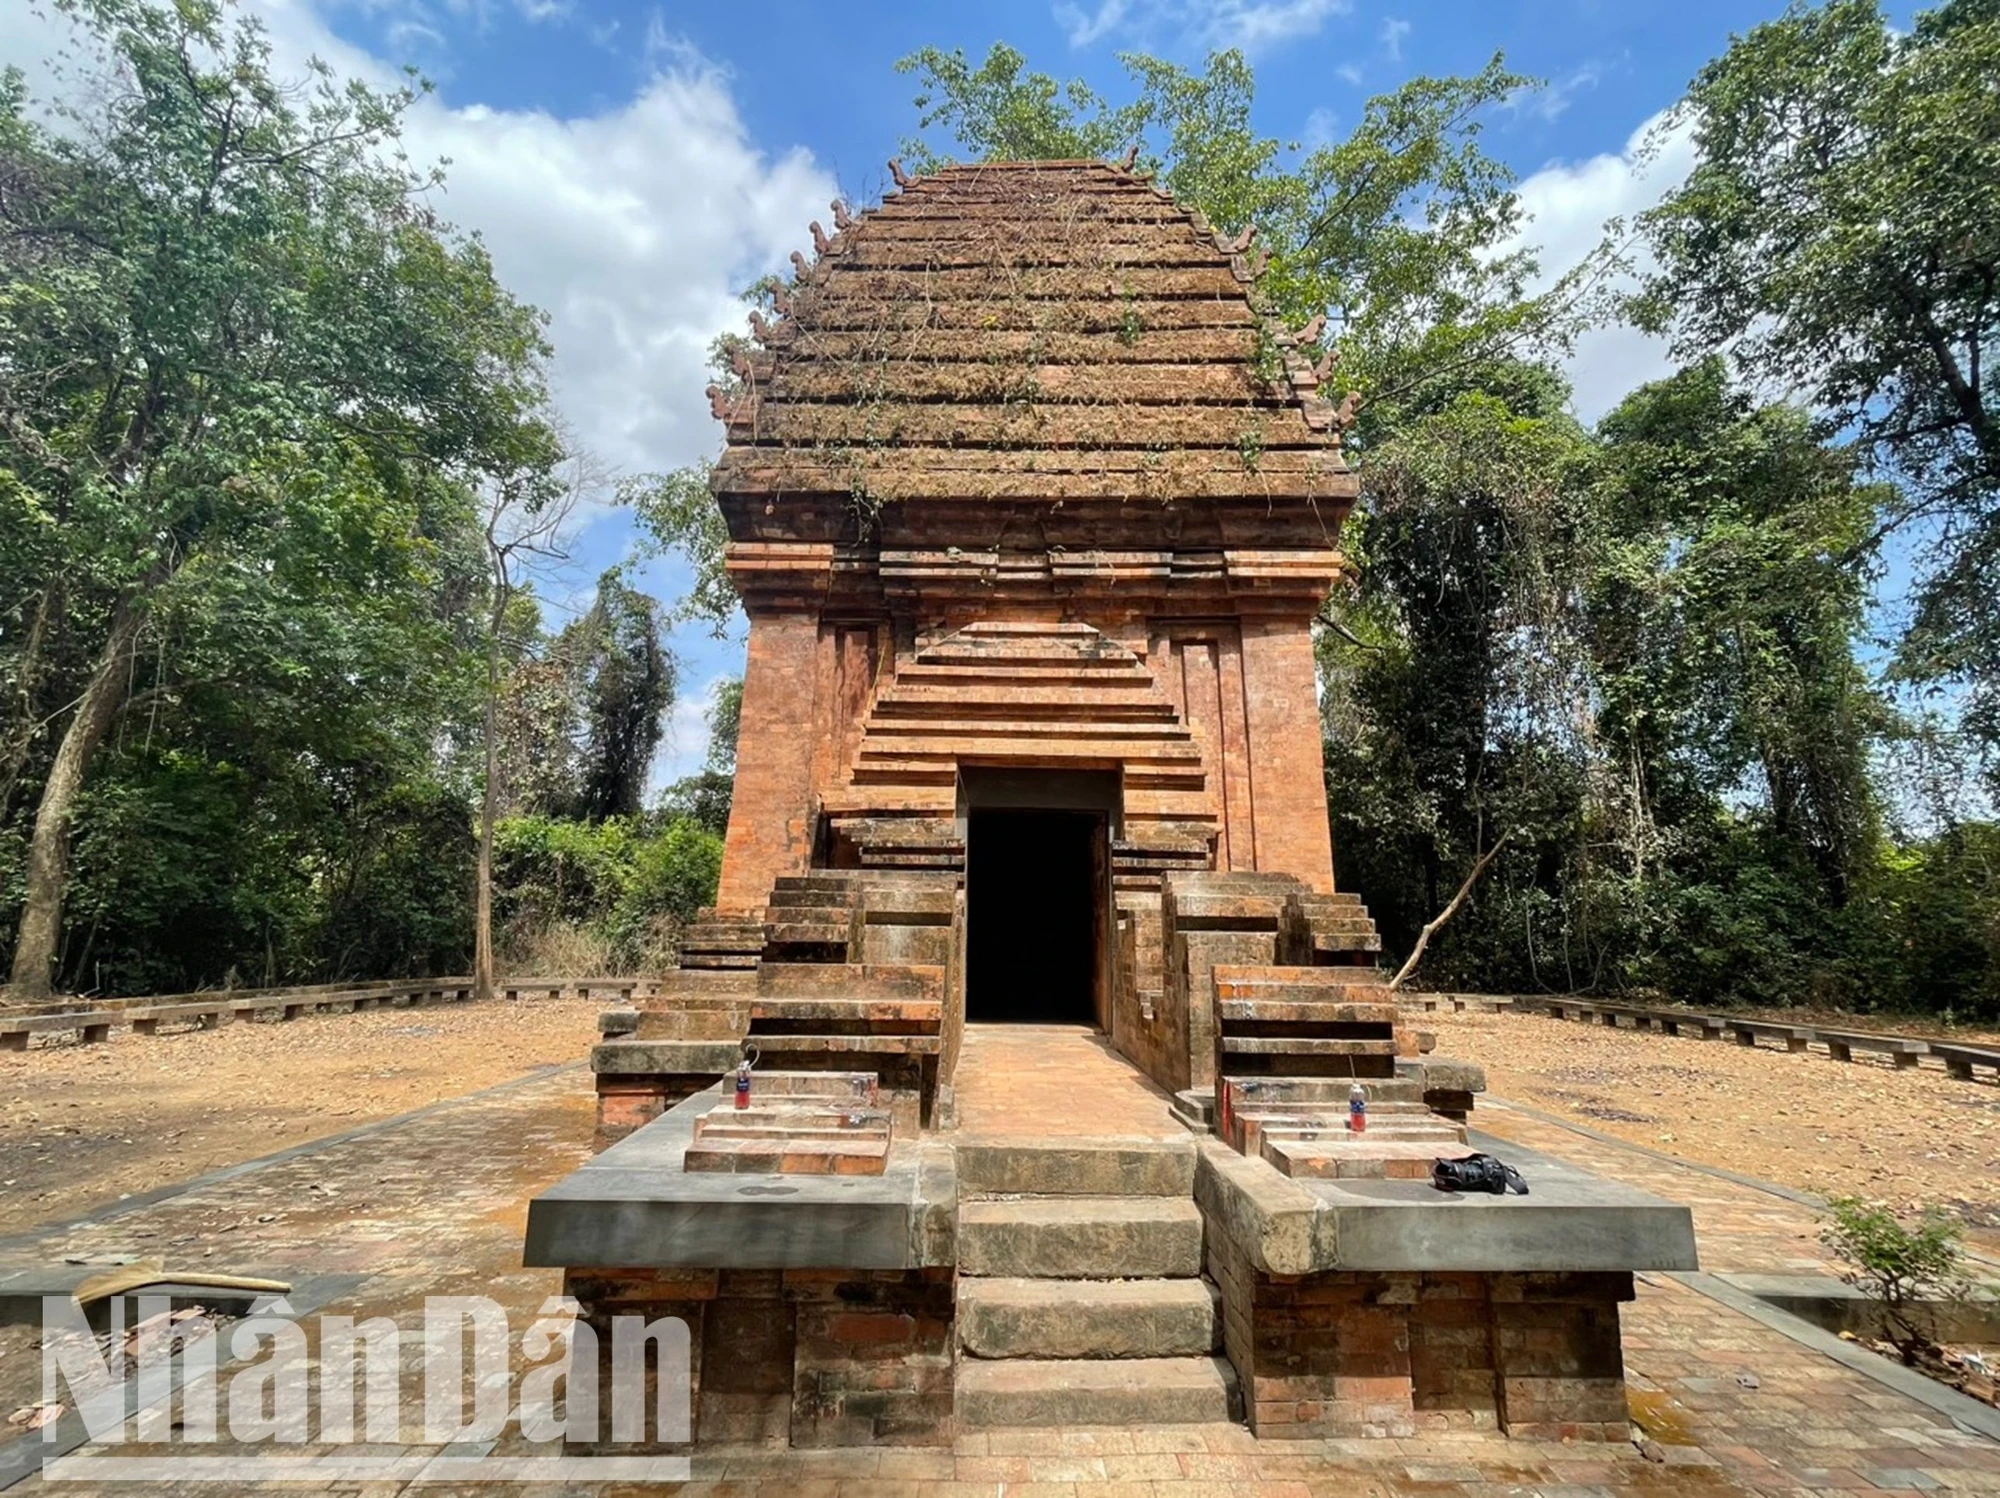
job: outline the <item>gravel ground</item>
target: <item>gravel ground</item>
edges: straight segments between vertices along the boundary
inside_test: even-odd
[[[78,1214],[102,1204],[499,1083],[541,1066],[587,1058],[603,1000],[539,1000],[314,1016],[283,1023],[240,1022],[215,1030],[142,1037],[121,1033],[99,1046],[66,1045],[0,1055],[0,1233]]]
[[[1908,1210],[1938,1204],[1967,1223],[1968,1239],[1990,1253],[2000,1249],[2000,1085],[1952,1081],[1940,1070],[1895,1071],[1885,1059],[1839,1064],[1827,1058],[1521,1015],[1466,1013],[1422,1015],[1414,1023],[1438,1034],[1437,1053],[1483,1064],[1494,1094],[1677,1156],[1825,1195],[1862,1195]]]

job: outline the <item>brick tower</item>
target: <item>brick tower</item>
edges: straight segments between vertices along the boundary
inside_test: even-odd
[[[945,168],[824,232],[712,403],[729,441],[713,480],[750,629],[733,807],[716,905],[685,936],[679,965],[633,1008],[608,1011],[594,1061],[602,1154],[530,1207],[527,1262],[559,1267],[595,1325],[635,1308],[689,1323],[698,1442],[941,1443],[983,1424],[1246,1420],[1260,1436],[1399,1434],[1446,1424],[1624,1440],[1618,1313],[1636,1267],[1693,1267],[1688,1213],[1568,1170],[1535,1196],[1471,1208],[1430,1188],[1432,1161],[1464,1152],[1479,1068],[1432,1058],[1375,966],[1380,941],[1358,897],[1334,888],[1311,623],[1344,567],[1336,538],[1358,490],[1339,440],[1353,407],[1328,402],[1295,334],[1258,307],[1259,256],[1126,168],[1081,160]],[[742,1107],[714,1085],[750,1059]]]

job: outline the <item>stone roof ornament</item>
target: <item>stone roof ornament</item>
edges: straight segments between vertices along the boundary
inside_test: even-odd
[[[843,199],[835,198],[829,203],[833,214],[836,232],[843,232],[853,224],[853,217]]]
[[[833,246],[820,223],[816,219],[810,223],[810,231],[814,242],[816,255],[824,256],[830,253]]]
[[[1129,173],[1133,171],[1136,165],[1140,147],[1136,142],[1128,150],[1119,163],[1120,168]]]
[[[721,386],[711,382],[706,388],[705,392],[709,399],[712,418],[725,423],[729,418],[729,412],[725,394]]]
[[[1323,311],[1316,314],[1307,324],[1291,337],[1295,347],[1316,343],[1324,332],[1328,319]]]
[[[748,316],[752,336],[759,344],[767,344],[771,341],[772,330],[760,311],[752,310]]]
[[[889,168],[898,190],[906,190],[914,184],[914,179],[907,175],[902,165],[900,158],[891,158],[888,163]]]
[[[781,282],[773,285],[771,294],[773,306],[780,316],[789,316],[795,304],[789,289]]]
[[[1224,253],[1232,255],[1241,255],[1249,249],[1256,236],[1256,225],[1248,225],[1235,239],[1227,239],[1218,230],[1215,237],[1217,248]]]
[[[1316,384],[1323,384],[1331,377],[1339,362],[1338,351],[1330,351],[1310,366]]]

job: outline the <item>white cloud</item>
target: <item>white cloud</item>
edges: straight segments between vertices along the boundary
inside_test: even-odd
[[[1088,46],[1115,32],[1148,35],[1167,33],[1185,43],[1205,48],[1240,48],[1249,54],[1317,33],[1329,18],[1351,11],[1353,0],[1101,0],[1095,11],[1087,11],[1071,0],[1059,0],[1052,13],[1074,47]]]
[[[1380,33],[1381,42],[1388,57],[1394,61],[1400,61],[1403,56],[1402,41],[1411,33],[1412,25],[1409,21],[1395,18],[1386,18],[1383,22]]]
[[[1236,47],[1253,54],[1280,42],[1316,34],[1326,20],[1351,8],[1347,0],[1208,0],[1194,8],[1203,13],[1196,28],[1202,40],[1213,47]]]
[[[1593,60],[1582,65],[1563,77],[1539,87],[1523,87],[1510,94],[1506,100],[1506,107],[1516,113],[1532,116],[1545,122],[1552,122],[1567,110],[1577,93],[1596,88],[1605,71],[1603,64]]]
[[[1343,62],[1334,68],[1336,76],[1349,85],[1357,87],[1361,85],[1364,75],[1362,69],[1353,62]]]
[[[1112,31],[1125,19],[1126,0],[1103,0],[1094,12],[1086,12],[1074,4],[1064,3],[1055,5],[1053,15],[1064,31],[1072,48],[1087,47]]]
[[[708,719],[714,708],[717,693],[724,681],[731,679],[730,674],[719,674],[707,679],[697,691],[684,691],[677,695],[664,724],[662,737],[649,770],[648,799],[652,799],[668,786],[701,770],[706,762],[710,733]]]
[[[791,249],[809,246],[808,220],[826,216],[835,181],[803,147],[772,156],[752,142],[721,71],[670,37],[659,45],[651,74],[624,103],[579,118],[423,98],[406,117],[405,146],[415,162],[450,158],[439,210],[461,228],[481,234],[508,289],[549,312],[557,403],[581,441],[620,472],[677,466],[713,452],[721,437],[705,400],[707,347],[717,333],[743,323],[735,293],[759,274],[782,267]],[[252,7],[270,29],[276,72],[297,77],[311,56],[382,88],[402,82],[400,71],[334,36],[310,0],[254,0]],[[32,65],[70,33],[12,5],[0,4],[0,57]]]
[[[1520,183],[1520,199],[1529,219],[1520,239],[1538,250],[1545,285],[1581,262],[1601,242],[1607,222],[1615,218],[1629,222],[1685,179],[1696,159],[1692,132],[1684,128],[1662,131],[1664,115],[1655,115],[1632,133],[1623,150],[1572,163],[1552,162]],[[1585,421],[1595,421],[1637,385],[1662,376],[1672,369],[1664,342],[1629,327],[1611,327],[1584,335],[1566,366],[1574,386],[1576,411]]]

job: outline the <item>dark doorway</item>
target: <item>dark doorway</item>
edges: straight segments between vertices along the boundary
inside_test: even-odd
[[[1101,850],[1106,817],[1095,812],[1005,808],[972,809],[967,816],[967,1016],[968,1020],[1095,1024],[1099,915],[1104,871]]]

